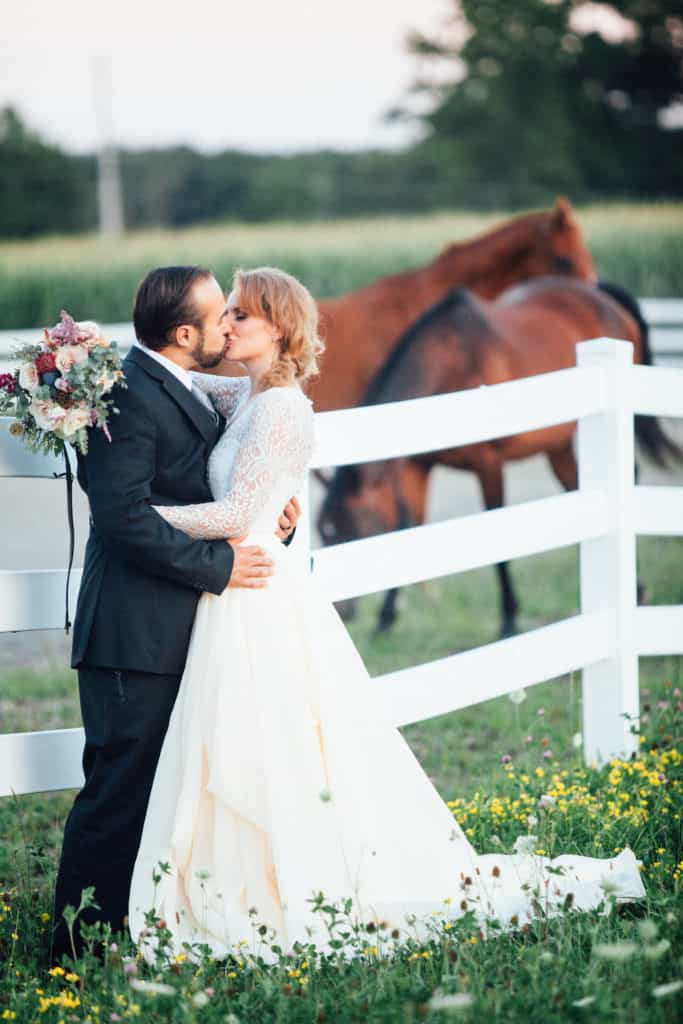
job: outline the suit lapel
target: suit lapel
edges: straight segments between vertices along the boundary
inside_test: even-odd
[[[181,408],[204,439],[211,443],[215,442],[219,430],[209,412],[174,375],[153,359],[138,347],[132,347],[126,359],[132,361],[151,376],[160,381],[165,390]]]

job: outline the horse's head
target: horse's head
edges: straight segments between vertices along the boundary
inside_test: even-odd
[[[323,545],[333,545],[377,535],[398,528],[400,516],[397,507],[397,497],[395,485],[395,476],[390,462],[379,462],[358,466],[342,466],[335,472],[319,512],[317,524]]]
[[[537,226],[537,237],[535,243],[527,251],[527,264],[525,277],[533,277],[551,275],[568,275],[592,282],[598,279],[592,257],[584,242],[581,229],[574,216],[571,204],[566,198],[559,197],[553,210],[540,214]]]

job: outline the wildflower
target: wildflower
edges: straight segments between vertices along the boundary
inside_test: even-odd
[[[65,976],[65,969],[60,966],[55,966],[48,971],[48,974],[53,977]]]
[[[654,960],[658,959],[668,951],[671,945],[670,941],[666,939],[663,939],[658,942],[645,946],[643,950],[643,953],[646,958],[650,960]]]
[[[590,1005],[595,1002],[596,998],[595,996],[586,996],[578,1000],[572,1002],[572,1006],[579,1008],[584,1008]]]
[[[65,975],[65,981],[74,983],[79,981],[80,979],[79,975],[73,972],[70,972]]]
[[[206,991],[198,991],[193,995],[192,1000],[195,1007],[201,1008],[207,1005],[209,1001],[209,996]]]
[[[538,818],[532,814],[527,815],[527,823],[530,828],[535,827],[538,823]]]
[[[637,947],[635,943],[627,941],[615,943],[602,943],[596,944],[593,948],[593,954],[601,959],[616,961],[622,961],[628,959],[637,952]]]
[[[652,993],[655,998],[662,998],[677,992],[683,987],[683,980],[677,979],[670,982],[658,985],[653,988]]]
[[[537,710],[537,716],[542,717],[543,717],[545,713],[544,708],[543,709],[542,707]]]
[[[16,1012],[8,1009],[5,1009],[2,1014],[1,1017],[2,1020],[12,1020],[16,1019]]]
[[[524,836],[518,836],[513,846],[513,852],[520,855],[528,855],[532,853],[538,840],[538,837],[534,835],[528,835]]]
[[[552,751],[548,749],[543,752],[543,758],[548,760],[552,759],[553,755]]]
[[[502,755],[501,760],[503,764],[507,764],[511,762],[512,761],[512,757],[510,754],[506,753],[506,754]]]
[[[578,732],[572,736],[572,745],[575,749],[579,749],[582,745],[583,741],[582,732]]]
[[[50,914],[46,912],[43,912],[40,916],[40,918],[43,923],[47,923],[50,919]]]
[[[641,938],[645,941],[652,941],[657,937],[658,931],[657,925],[650,919],[645,919],[639,923],[638,928]]]
[[[553,805],[557,802],[555,797],[548,794],[544,794],[539,798],[538,805],[540,808],[544,809]]]
[[[525,737],[525,742],[529,743],[533,742],[533,735],[529,734]]]
[[[176,995],[176,989],[166,983],[150,981],[146,981],[135,978],[130,981],[131,989],[147,994],[170,995]]]
[[[473,1002],[473,998],[471,994],[465,992],[449,994],[443,994],[437,989],[432,995],[428,1004],[429,1008],[433,1010],[453,1010],[464,1009],[470,1006]]]
[[[112,1012],[109,1019],[113,1022],[117,1022],[122,1020],[122,1018],[118,1013],[114,1012]]]
[[[522,688],[509,692],[508,697],[513,704],[518,705],[522,703],[526,699],[527,695],[525,690]]]
[[[134,962],[129,962],[124,965],[124,973],[128,976],[132,976],[137,974],[137,964]]]

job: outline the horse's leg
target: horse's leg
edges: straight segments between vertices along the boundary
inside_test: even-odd
[[[486,509],[491,510],[502,507],[504,503],[504,490],[503,463],[495,452],[489,448],[484,448],[486,455],[473,468],[479,480]],[[513,635],[517,632],[517,620],[518,605],[507,561],[496,564],[501,592],[501,621],[500,634],[501,638]]]
[[[564,447],[558,450],[547,453],[551,466],[558,481],[567,491],[575,490],[578,486],[578,470],[576,461],[573,450],[571,439]]]
[[[394,485],[397,519],[396,529],[402,529],[423,523],[425,516],[429,469],[409,459],[401,461],[394,469]],[[386,592],[378,618],[376,632],[381,633],[390,628],[397,620],[397,601],[400,588],[394,588]]]

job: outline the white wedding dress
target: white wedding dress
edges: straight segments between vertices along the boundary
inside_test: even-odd
[[[130,931],[148,957],[153,955],[153,937],[145,937],[145,912],[152,909],[171,928],[176,953],[184,943],[207,943],[217,958],[252,943],[254,920],[276,930],[275,942],[288,951],[296,940],[328,949],[325,925],[308,901],[321,890],[328,901],[353,900],[353,914],[363,921],[384,921],[407,936],[406,915],[418,916],[410,934],[421,934],[422,921],[440,910],[452,918],[472,909],[480,926],[495,917],[503,927],[527,922],[542,907],[547,914],[561,911],[568,893],[575,909],[595,908],[609,893],[621,901],[645,896],[638,863],[630,848],[607,860],[567,854],[552,860],[529,852],[477,854],[401,735],[382,715],[362,661],[333,605],[319,592],[302,554],[281,544],[274,535],[280,511],[302,485],[314,444],[314,417],[309,401],[297,387],[272,388],[249,398],[248,380],[194,375],[230,422],[209,459],[209,479],[215,503],[156,509],[175,526],[198,538],[247,535],[272,555],[276,569],[265,590],[231,589],[218,596],[203,593],[198,606],[186,666],[158,765],[132,881],[129,911]]]

